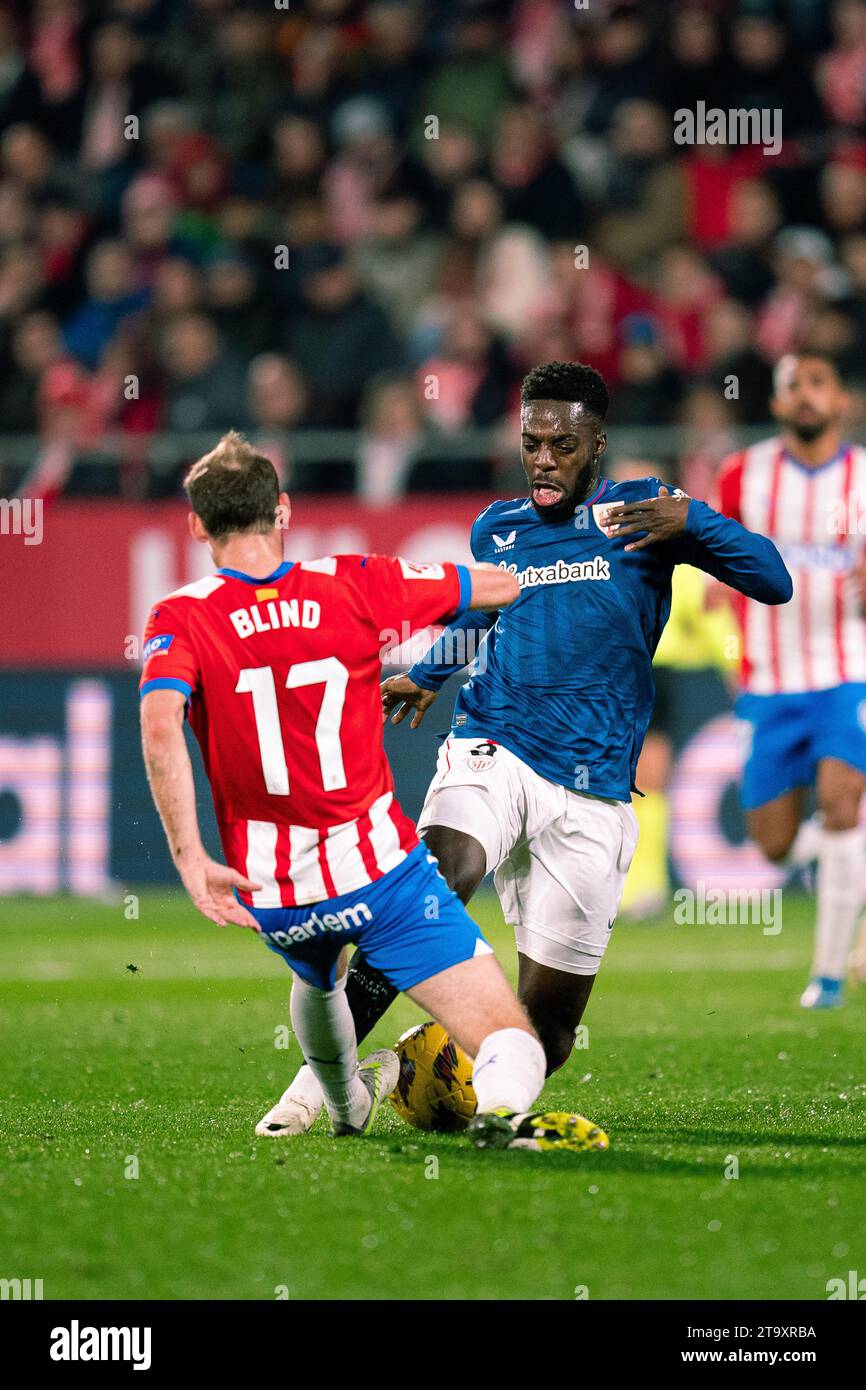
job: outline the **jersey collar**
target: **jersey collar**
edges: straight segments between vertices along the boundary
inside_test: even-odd
[[[285,561],[266,577],[255,577],[231,568],[221,568],[217,572],[220,576],[236,578],[249,584],[259,586],[265,585],[283,577],[293,566],[295,562]]]
[[[823,463],[813,467],[804,463],[787,448],[783,448],[782,453],[785,460],[807,474],[813,475],[830,467],[843,459],[851,447],[850,443],[843,442],[837,452],[830,458]]]

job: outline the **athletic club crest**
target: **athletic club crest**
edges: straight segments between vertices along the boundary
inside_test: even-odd
[[[604,531],[601,518],[604,514],[612,511],[624,505],[622,501],[616,501],[612,502],[604,502],[592,505],[591,509],[593,520],[598,528]]]
[[[474,772],[480,773],[486,771],[494,766],[495,755],[497,746],[492,742],[484,741],[470,750],[467,766]]]

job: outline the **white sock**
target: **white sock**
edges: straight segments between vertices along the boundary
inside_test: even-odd
[[[321,991],[295,976],[291,999],[291,1016],[294,1029],[305,1058],[322,1088],[325,1103],[330,1117],[358,1127],[365,1122],[370,1107],[370,1095],[358,1076],[356,1036],[351,1012],[345,996],[345,974],[332,991]]]
[[[823,827],[821,815],[817,813],[801,824],[790,849],[783,862],[785,866],[791,869],[801,868],[815,861],[819,857],[823,833]]]
[[[473,1086],[476,1092],[478,1113],[487,1112],[501,1107],[516,1112],[528,1112],[543,1087],[546,1068],[546,1059],[543,1047],[536,1037],[521,1028],[504,1028],[487,1035],[479,1047],[473,1070]]]
[[[842,979],[845,973],[847,958],[863,902],[863,875],[866,852],[863,828],[859,826],[845,831],[823,830],[818,860],[816,936],[813,963],[813,976]]]
[[[321,1086],[309,1064],[304,1063],[300,1068],[281,1098],[285,1101],[293,1101],[303,1104],[316,1113],[325,1101]]]

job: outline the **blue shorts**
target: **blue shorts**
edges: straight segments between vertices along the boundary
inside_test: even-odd
[[[459,899],[448,887],[434,860],[423,844],[416,847],[399,866],[372,883],[353,892],[313,904],[289,908],[250,908],[260,925],[265,943],[308,983],[322,989],[333,989],[337,962],[342,949],[349,941],[361,946],[368,961],[402,992],[458,963],[492,951]]]
[[[739,696],[735,705],[735,714],[751,726],[751,742],[743,771],[741,799],[744,809],[753,809],[795,788],[814,784],[818,762],[825,758],[839,759],[866,774],[866,683],[848,683],[827,689],[804,693],[760,695],[745,693]]]

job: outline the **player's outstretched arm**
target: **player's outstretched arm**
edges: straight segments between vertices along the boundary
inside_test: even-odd
[[[510,604],[519,596],[520,590],[516,575],[501,567],[484,561],[468,567],[472,583],[471,598],[468,607],[472,610],[481,610],[486,611],[499,609]]]
[[[469,567],[472,585],[469,610],[447,627],[421,660],[407,673],[388,678],[381,686],[383,722],[391,715],[391,724],[399,724],[412,712],[411,729],[419,727],[427,710],[437,697],[439,690],[449,676],[464,668],[474,658],[476,645],[469,637],[470,633],[486,631],[495,620],[495,610],[512,602],[519,594],[519,585],[515,576],[503,568],[489,563],[479,563]]]
[[[151,791],[165,830],[172,858],[185,887],[196,908],[210,920],[222,926],[231,923],[259,930],[256,920],[234,896],[234,887],[251,892],[259,887],[235,871],[210,859],[201,841],[197,818],[193,774],[183,730],[185,700],[180,692],[168,688],[147,692],[141,700],[141,723],[144,760]]]

